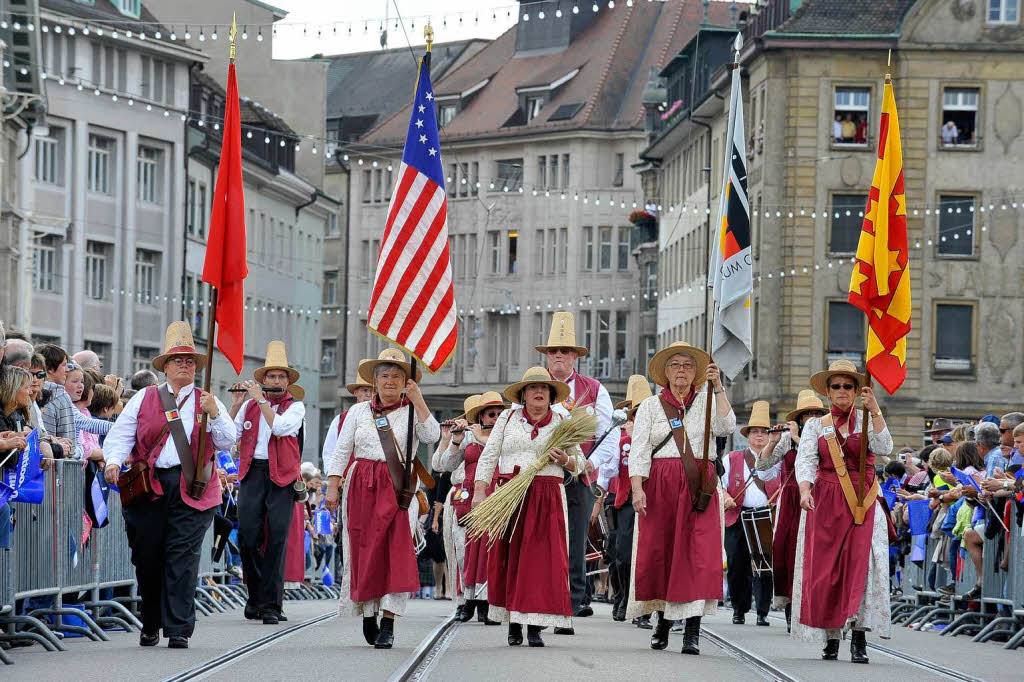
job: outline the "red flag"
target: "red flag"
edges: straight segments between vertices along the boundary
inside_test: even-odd
[[[244,203],[241,134],[238,91],[234,63],[229,65],[222,144],[216,187],[213,196],[207,247],[202,280],[218,290],[218,299],[215,313],[218,330],[216,338],[217,346],[239,374],[242,370],[244,350],[243,280],[248,274],[246,259],[246,232],[244,220]]]

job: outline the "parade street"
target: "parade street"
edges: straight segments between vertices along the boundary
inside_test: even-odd
[[[201,620],[201,631],[188,650],[140,649],[134,634],[110,633],[111,642],[102,645],[80,639],[67,642],[68,652],[48,653],[37,647],[15,650],[12,655],[20,670],[31,670],[34,681],[85,679],[124,680],[264,680],[301,678],[305,680],[522,680],[593,680],[617,670],[646,679],[755,680],[879,680],[1019,680],[1019,653],[1004,651],[1000,643],[974,644],[965,636],[951,638],[899,628],[891,641],[870,640],[871,668],[850,665],[848,651],[841,650],[839,662],[819,661],[818,648],[787,638],[783,619],[773,616],[769,628],[731,625],[727,610],[705,620],[700,657],[682,657],[678,651],[680,635],[672,634],[668,650],[653,653],[648,647],[650,632],[610,620],[610,607],[598,604],[593,617],[575,620],[576,637],[547,637],[545,649],[511,648],[504,643],[504,629],[471,622],[443,629],[453,609],[449,601],[412,601],[402,624],[401,634],[391,651],[376,651],[364,643],[355,620],[338,618],[333,600],[287,602],[288,622],[272,628],[242,619],[237,609]],[[261,645],[253,643],[280,632],[285,634]]]

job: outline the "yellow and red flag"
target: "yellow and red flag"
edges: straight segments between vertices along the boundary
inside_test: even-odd
[[[867,370],[889,394],[893,394],[902,384],[906,377],[906,339],[911,327],[911,291],[902,151],[898,117],[891,81],[886,77],[881,115],[877,161],[856,255],[856,262],[851,279],[848,301],[865,312],[868,319]]]

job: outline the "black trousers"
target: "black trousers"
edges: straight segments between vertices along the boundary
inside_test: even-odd
[[[754,576],[748,547],[741,523],[738,519],[732,526],[726,527],[724,541],[728,564],[727,579],[730,597],[734,614],[739,615],[745,614],[750,610],[752,601],[756,603],[757,615],[767,615],[771,607],[773,591],[773,585],[771,573]]]
[[[616,510],[613,505],[609,511],[612,517],[614,530],[612,534],[613,544],[611,552],[612,561],[608,569],[615,588],[614,610],[624,612],[627,607],[630,587],[630,579],[635,513],[629,498],[624,505]]]
[[[570,578],[570,594],[573,613],[587,603],[586,554],[590,515],[593,509],[595,497],[588,487],[579,479],[566,482],[565,489],[567,505],[569,544],[568,554]]]
[[[164,493],[153,501],[140,501],[123,510],[132,562],[135,567],[139,594],[141,598],[143,630],[150,634],[159,633],[162,626],[164,636],[192,636],[195,624],[195,599],[202,541],[213,520],[215,508],[199,511],[187,505],[181,498],[180,487],[181,468],[156,469],[155,473]]]
[[[271,481],[268,460],[254,460],[245,478],[241,481],[238,496],[238,515],[239,519],[238,538],[244,578],[249,592],[248,607],[263,610],[273,609],[280,613],[283,607],[284,568],[287,544],[295,504],[292,486],[278,486]]]

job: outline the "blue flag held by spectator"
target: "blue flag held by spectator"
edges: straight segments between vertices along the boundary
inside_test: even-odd
[[[909,513],[909,518],[910,532],[912,536],[928,534],[928,524],[931,517],[931,511],[928,500],[912,500],[907,502],[907,506]]]
[[[41,504],[44,497],[45,483],[45,476],[40,466],[41,459],[38,430],[34,430],[26,436],[27,446],[18,456],[17,465],[12,468],[7,468],[0,479],[0,506],[10,501],[34,504]]]
[[[955,467],[951,467],[951,472],[960,484],[967,486],[972,486],[981,493],[981,489],[974,477]]]
[[[318,535],[327,536],[331,536],[331,515],[329,511],[325,509],[320,509],[316,511],[315,531]]]
[[[229,452],[225,450],[221,450],[216,453],[218,463],[218,467],[223,470],[229,475],[238,474],[238,469],[236,463]]]

